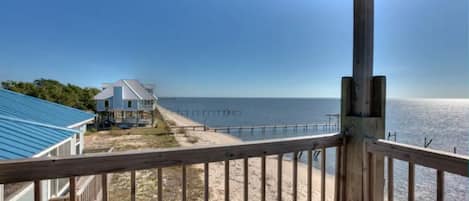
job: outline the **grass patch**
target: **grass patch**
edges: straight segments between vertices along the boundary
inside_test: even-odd
[[[136,200],[143,201],[150,201],[157,200],[157,188],[158,190],[157,181],[158,176],[157,173],[157,169],[149,169],[149,170],[136,171]],[[167,168],[163,168],[163,200],[168,201],[178,201],[182,200],[181,192],[182,180],[181,176],[182,168],[180,167],[169,167]],[[112,186],[109,193],[109,201],[130,201],[130,173],[119,173],[113,175],[111,182]],[[188,166],[187,169],[187,200],[194,201],[202,200],[203,196],[203,182],[198,176],[204,172],[202,170]]]
[[[86,137],[91,140],[86,144],[87,149],[102,150],[106,150],[106,148],[114,147],[114,151],[124,151],[145,149],[171,148],[180,146],[174,135],[170,131],[168,122],[159,117],[157,124],[152,128],[140,128],[122,129],[115,127],[108,131],[102,132],[87,132]],[[157,170],[155,169],[136,171],[136,200],[147,201],[157,200]],[[180,167],[163,168],[163,200],[168,201],[182,200],[181,194],[182,168]],[[114,173],[110,174],[112,177],[109,186],[109,201],[130,201],[130,172],[123,173]],[[202,200],[203,196],[203,182],[201,178],[203,170],[191,166],[187,166],[187,200],[194,201]],[[197,142],[199,139],[195,137],[187,140],[193,143]]]
[[[162,127],[148,128],[144,127],[146,128],[140,128],[120,129],[113,129],[108,132],[112,135],[120,136],[118,135],[161,135],[170,134],[170,131],[166,128]]]

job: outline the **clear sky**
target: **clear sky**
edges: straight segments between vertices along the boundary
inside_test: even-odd
[[[1,0],[0,5],[0,80],[18,80],[29,81],[41,77],[54,79],[83,86],[99,86],[104,82],[110,82],[123,78],[133,78],[156,84],[159,96],[274,97],[338,97],[340,93],[340,77],[352,73],[352,44],[353,0],[151,0],[127,1],[111,0],[107,1],[85,0],[76,1],[50,0]],[[468,0],[375,0],[375,74],[385,74],[388,78],[388,96],[402,98],[422,97],[455,98],[469,98],[469,9]]]

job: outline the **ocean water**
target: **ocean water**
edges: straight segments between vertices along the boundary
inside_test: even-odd
[[[238,126],[274,124],[321,123],[336,124],[337,118],[329,119],[326,114],[340,113],[340,99],[314,99],[300,98],[296,99],[284,98],[160,98],[159,103],[166,108],[211,127],[224,126]],[[430,148],[439,150],[450,151],[456,150],[460,154],[469,155],[469,100],[443,99],[414,99],[410,100],[387,100],[386,131],[396,135],[396,141],[419,146],[424,146],[425,138],[427,138],[427,142],[431,140]],[[312,135],[336,131],[333,126],[326,129],[315,130],[311,129],[284,129],[268,130],[264,132],[245,130],[241,131],[235,130],[229,133],[246,141],[253,140]],[[416,200],[435,200],[436,190],[436,170],[416,166]],[[446,200],[464,201],[469,199],[469,179],[447,173],[445,183]],[[395,200],[407,200],[407,163],[402,161],[395,161]],[[334,173],[334,165],[335,149],[327,149],[327,172]],[[318,162],[314,162],[315,166],[318,169]]]

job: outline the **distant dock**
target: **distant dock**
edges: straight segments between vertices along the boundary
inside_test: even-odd
[[[205,131],[212,131],[216,132],[220,131],[224,131],[227,133],[235,132],[249,131],[253,132],[256,131],[266,132],[267,131],[276,131],[281,130],[286,131],[290,130],[297,131],[301,130],[306,131],[310,130],[313,131],[319,131],[334,132],[339,130],[337,124],[327,123],[304,123],[302,124],[281,124],[263,125],[241,126],[235,126],[213,127],[209,127],[205,125],[196,125],[174,126],[170,127],[173,129],[184,129],[196,131],[196,130]]]

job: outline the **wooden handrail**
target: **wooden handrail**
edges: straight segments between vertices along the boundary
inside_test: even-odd
[[[411,162],[415,164],[451,173],[456,174],[467,177],[469,177],[468,164],[469,166],[469,156],[467,156],[441,151],[424,148],[411,145],[383,140],[367,140],[367,151],[371,153],[380,154],[396,159]]]
[[[366,147],[367,153],[371,156],[368,160],[372,160],[371,158],[377,154],[387,156],[388,162],[388,173],[389,177],[388,182],[388,200],[390,201],[394,200],[393,177],[393,160],[397,159],[408,162],[408,201],[415,201],[415,165],[420,165],[437,170],[437,193],[436,197],[437,201],[444,201],[444,173],[447,172],[467,177],[469,177],[469,172],[467,168],[469,164],[469,157],[448,152],[439,151],[415,146],[383,140],[366,139]],[[371,167],[372,163],[370,163],[369,173],[370,177],[370,181],[373,181],[373,167]],[[371,185],[368,191],[372,192],[373,188]]]
[[[341,145],[342,135],[337,133],[330,134],[302,137],[257,141],[226,145],[209,146],[190,148],[177,148],[157,150],[105,153],[99,153],[86,155],[55,158],[40,158],[16,160],[4,161],[0,161],[0,183],[4,184],[9,183],[47,179],[100,174],[104,173],[130,171],[154,168],[160,168],[179,165],[184,165],[241,159],[247,157],[258,157],[286,153],[297,152],[312,149],[332,147]]]

